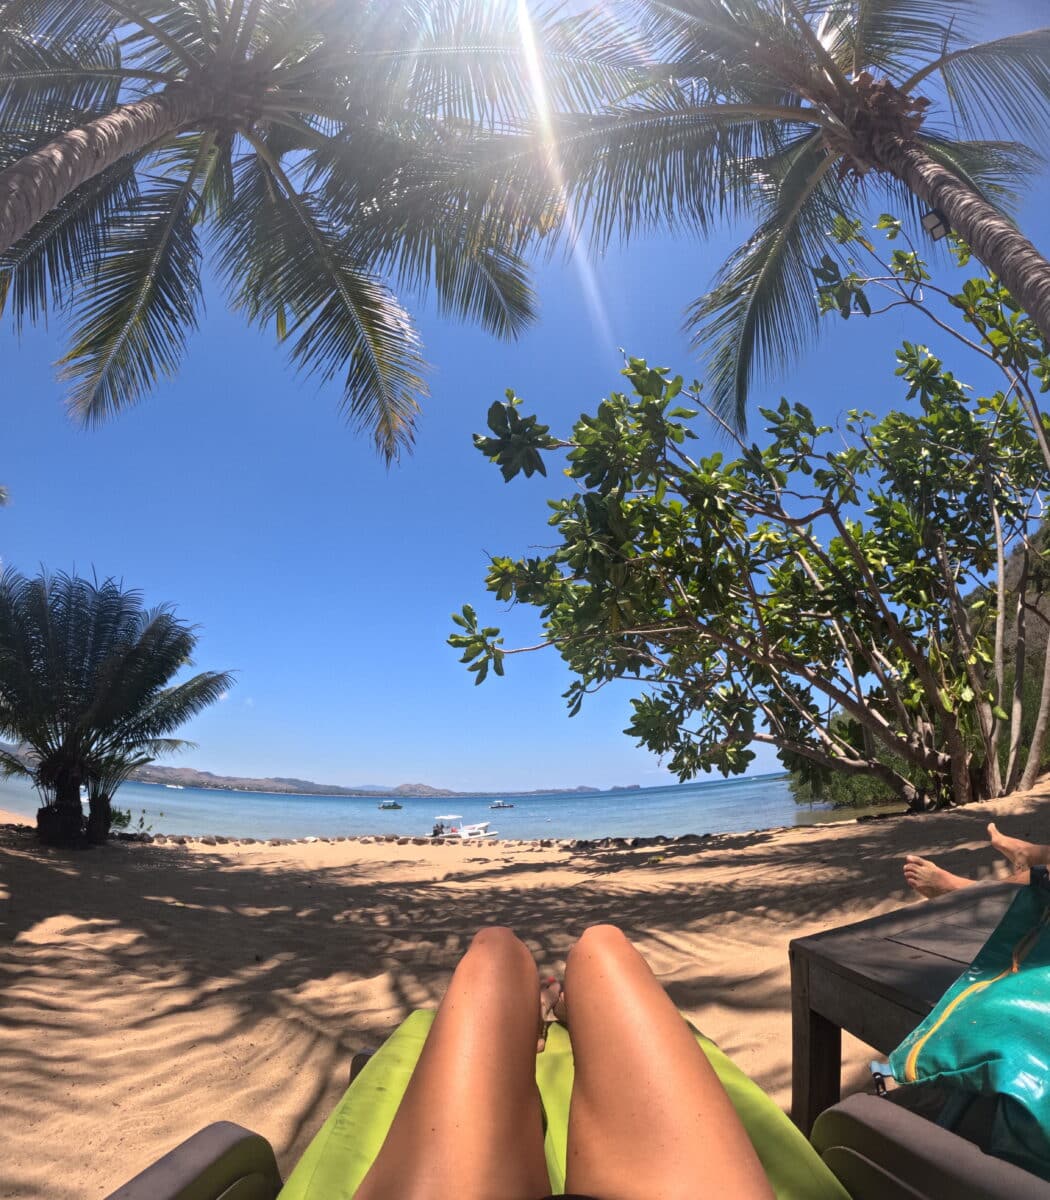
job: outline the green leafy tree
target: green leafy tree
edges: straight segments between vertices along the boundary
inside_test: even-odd
[[[905,307],[999,370],[1003,378],[1005,394],[1014,398],[1026,415],[1049,472],[1050,450],[1039,398],[1050,390],[1050,360],[1046,340],[1030,316],[1023,312],[1000,279],[993,275],[968,279],[958,294],[938,286],[899,218],[883,213],[870,234],[859,221],[836,217],[827,235],[845,255],[843,262],[826,253],[814,270],[819,312],[870,317]],[[967,604],[992,605],[996,614],[994,641],[994,678],[997,703],[1006,705],[1006,696],[1012,692],[1012,716],[1009,751],[999,749],[1008,789],[1032,786],[1044,760],[1031,753],[1022,773],[1020,763],[1021,745],[1044,746],[1050,717],[1050,657],[1046,656],[1048,626],[1047,529],[1045,521],[1033,536],[1022,539],[1009,553],[999,530],[996,536],[996,566],[992,584],[978,588]],[[970,263],[970,248],[954,234],[949,238],[953,254],[960,267]],[[880,250],[874,240],[880,230],[889,246]],[[953,312],[962,318],[961,330],[946,317]],[[1038,703],[1032,703],[1033,688],[1038,689]],[[1012,619],[1008,605],[1016,606]]]
[[[190,745],[171,736],[182,724],[217,700],[233,684],[230,674],[205,671],[179,683],[170,680],[189,663],[197,639],[194,629],[178,620],[168,608],[143,609],[141,596],[110,579],[100,583],[65,574],[28,579],[9,567],[0,577],[0,734],[19,743],[19,754],[0,751],[0,771],[31,777],[45,801],[38,815],[38,831],[47,840],[66,841],[81,837],[83,823],[80,788],[87,787],[89,798],[88,838],[99,842],[108,836],[112,795],[132,771],[164,754]]]
[[[1045,571],[1045,554],[1029,537],[1050,477],[1023,406],[1005,390],[972,402],[965,387],[927,348],[905,342],[897,371],[919,411],[891,413],[880,421],[853,411],[832,439],[801,403],[763,410],[769,440],[762,448],[736,440],[737,456],[687,454],[694,419],[705,405],[697,385],[684,396],[682,380],[633,358],[625,370],[634,394],[613,394],[577,423],[568,442],[517,414],[517,396],[489,411],[490,436],[476,436],[477,448],[509,476],[544,468],[544,451],[567,450],[567,474],[579,490],[551,504],[558,545],[543,557],[492,558],[486,584],[498,599],[539,607],[548,646],[556,647],[576,678],[565,695],[574,714],[588,693],[620,678],[646,685],[627,732],[664,757],[682,781],[708,769],[740,774],[753,759],[755,743],[775,746],[784,765],[812,780],[834,772],[873,776],[914,808],[999,795],[1040,764],[1045,740],[1046,697],[1025,759],[1013,731],[1021,726],[1019,691],[1007,709],[1003,623],[1023,631],[1027,588],[1019,582],[1012,607],[1000,587],[986,588],[1012,549]],[[459,629],[450,639],[479,682],[515,651],[468,606],[454,618]],[[1010,746],[1007,770],[1000,766],[1000,748]]]
[[[499,336],[516,337],[534,313],[521,252],[537,228],[498,196],[466,182],[472,138],[527,114],[532,104],[529,65],[514,3],[485,0],[192,0],[0,0],[0,303],[19,324],[42,317],[50,305],[72,310],[72,343],[61,364],[74,412],[93,422],[132,403],[178,367],[202,307],[202,260],[206,250],[234,308],[289,343],[293,365],[326,381],[340,379],[346,414],[370,432],[388,459],[410,443],[425,371],[418,336],[390,284],[433,288],[441,309],[478,321]],[[557,21],[548,15],[533,22],[551,103],[576,104],[621,87],[629,54],[593,16]]]
[[[550,174],[536,164],[551,164],[570,198],[574,229],[590,223],[599,242],[657,225],[721,235],[725,221],[744,216],[756,222],[753,233],[728,257],[712,289],[690,307],[687,323],[708,360],[707,380],[711,405],[739,429],[745,426],[747,398],[756,364],[778,372],[817,329],[810,266],[835,215],[854,217],[875,191],[889,197],[896,207],[937,209],[1004,283],[1045,334],[1050,334],[1050,264],[1004,215],[1040,160],[1026,145],[1043,144],[1050,98],[1050,27],[969,45],[969,30],[977,13],[992,19],[996,5],[961,0],[640,0],[629,8],[652,64],[649,83],[597,115],[566,115],[551,121],[537,144],[524,143],[518,156],[499,160],[518,186],[541,196]]]

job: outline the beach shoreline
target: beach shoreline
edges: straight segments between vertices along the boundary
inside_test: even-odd
[[[7,1083],[0,1104],[7,1145],[4,1195],[12,1200],[80,1200],[102,1196],[209,1121],[227,1119],[260,1131],[274,1144],[283,1172],[297,1160],[341,1093],[352,1053],[378,1045],[411,1009],[437,1005],[453,967],[478,926],[504,923],[525,939],[543,973],[560,974],[573,940],[590,924],[613,921],[638,945],[676,1005],[785,1108],[790,1096],[790,1003],[788,941],[914,902],[899,871],[905,854],[921,853],[962,874],[992,879],[1005,870],[986,842],[985,823],[994,819],[1015,835],[1050,843],[1050,785],[1031,793],[926,816],[715,835],[655,846],[533,844],[328,841],[235,844],[111,842],[104,847],[70,850],[41,847],[30,828],[0,829],[0,1029],[0,1065]],[[847,1091],[866,1087],[871,1049],[845,1037],[843,1083]]]
[[[507,837],[493,836],[463,839],[455,835],[442,836],[383,833],[260,838],[249,835],[139,833],[114,831],[109,840],[164,846],[247,846],[256,845],[279,846],[347,843],[352,844],[424,845],[436,847],[447,845],[523,847],[530,846],[553,847],[584,851],[592,850],[658,848],[662,846],[699,844],[720,838],[784,833],[800,828],[831,828],[845,824],[869,823],[905,817],[905,812],[866,810],[859,816],[846,815],[852,810],[843,808],[838,817],[813,822],[742,830],[697,833],[612,835],[583,838],[553,837]],[[9,825],[35,827],[35,820],[27,815],[0,808],[0,826]]]
[[[442,801],[425,798],[406,798],[393,810],[382,811],[374,798],[332,797],[289,797],[259,793],[236,793],[190,788],[172,791],[150,785],[127,783],[115,797],[115,806],[131,814],[130,830],[143,830],[156,835],[235,840],[250,837],[263,840],[396,835],[409,838],[430,835],[435,825],[484,824],[498,837],[511,842],[537,839],[584,839],[693,836],[828,823],[894,812],[892,805],[864,810],[837,810],[824,804],[798,804],[783,776],[722,780],[580,796],[562,793],[536,794],[509,804],[485,797]],[[29,785],[0,784],[0,808],[34,820],[40,800]]]

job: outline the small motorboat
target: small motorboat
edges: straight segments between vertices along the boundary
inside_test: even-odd
[[[184,785],[180,785],[171,783],[165,783],[164,787],[171,790],[184,790]]]
[[[468,824],[453,824],[453,822],[462,822],[463,818],[458,814],[444,814],[436,817],[431,836],[464,840],[482,838],[493,838],[497,836],[496,831],[489,831],[489,822],[483,822]]]
[[[516,806],[512,803],[501,800],[496,800],[489,805],[489,809],[512,809]]]
[[[404,807],[400,803],[395,800],[389,799],[381,801],[377,808],[380,810],[400,810]]]

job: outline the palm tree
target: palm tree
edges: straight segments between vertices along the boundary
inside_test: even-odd
[[[65,574],[28,579],[10,567],[0,577],[0,733],[19,744],[19,754],[0,750],[0,772],[31,777],[45,802],[38,814],[38,831],[47,840],[73,840],[82,834],[81,786],[88,788],[90,808],[87,833],[93,841],[108,836],[111,796],[132,770],[159,755],[190,745],[171,736],[183,723],[217,700],[233,683],[227,673],[203,672],[175,685],[169,680],[188,663],[197,638],[194,629],[179,621],[168,607],[144,610],[140,595],[109,579],[100,583]]]
[[[518,7],[505,0],[0,0],[0,302],[20,325],[73,298],[73,343],[61,363],[74,411],[91,422],[130,404],[177,369],[202,305],[201,255],[207,250],[235,308],[291,343],[291,362],[325,381],[341,376],[344,409],[390,459],[411,442],[425,368],[413,323],[391,289],[391,279],[411,287],[433,286],[440,308],[478,321],[499,336],[515,337],[534,314],[522,253],[535,230],[508,212],[504,199],[463,186],[463,166],[474,131],[494,129],[530,111],[532,95]],[[631,56],[593,16],[535,22],[544,53],[546,87],[556,104],[578,104],[619,85]]]
[[[534,139],[510,152],[496,145],[488,171],[523,188],[523,202],[538,208],[549,200],[550,175],[567,191],[576,225],[589,222],[599,242],[662,222],[708,234],[742,213],[758,219],[754,233],[727,259],[712,289],[690,308],[687,322],[709,362],[708,392],[718,412],[742,429],[754,366],[780,367],[814,334],[816,313],[811,265],[835,215],[853,217],[874,194],[939,211],[987,267],[996,272],[1046,335],[1050,335],[1050,264],[1002,213],[1040,161],[1026,146],[1002,138],[1043,136],[1050,98],[1050,27],[971,45],[966,40],[967,20],[979,6],[959,0],[635,0],[630,6],[650,55],[649,85],[597,116],[565,115],[551,119],[538,151],[548,170],[539,170]]]

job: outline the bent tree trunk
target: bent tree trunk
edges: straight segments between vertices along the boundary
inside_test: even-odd
[[[1011,294],[1036,323],[1045,338],[1050,339],[1050,263],[1019,230],[971,187],[925,152],[921,145],[896,137],[883,137],[876,140],[875,152],[879,165],[902,181],[931,208],[939,209],[946,217],[952,229],[964,239],[981,262],[1000,277]]]
[[[152,143],[207,116],[211,109],[210,96],[202,89],[179,86],[126,105],[59,136],[0,172],[0,254],[5,253],[71,192],[129,154],[137,153]]]

